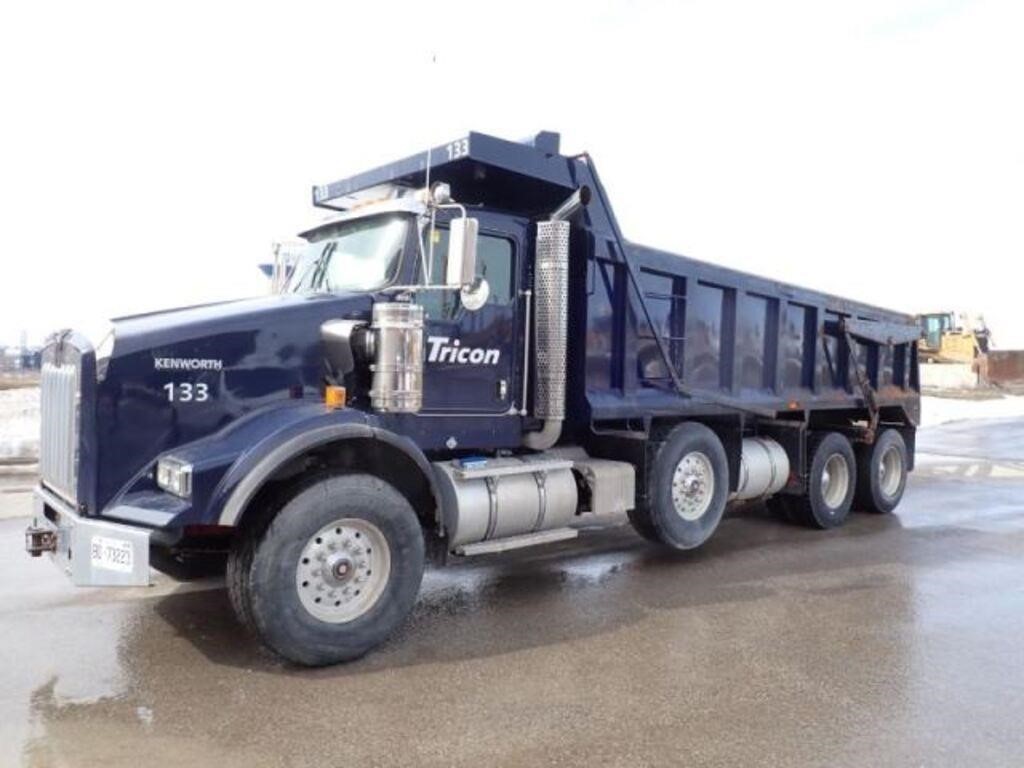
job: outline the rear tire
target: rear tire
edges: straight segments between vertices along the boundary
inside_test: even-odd
[[[688,422],[675,427],[660,446],[648,472],[645,501],[629,515],[635,529],[644,537],[679,550],[692,549],[704,543],[716,529],[723,515],[729,489],[728,463],[722,443],[712,430],[700,423]]]
[[[392,486],[378,478],[364,474],[327,475],[299,488],[262,530],[257,525],[238,546],[229,569],[229,592],[241,622],[250,626],[265,645],[283,658],[308,666],[318,666],[356,659],[380,643],[403,622],[416,600],[424,569],[424,541],[420,523],[408,501]]]
[[[889,429],[883,430],[873,444],[861,446],[858,452],[858,481],[854,505],[856,509],[882,514],[892,512],[900,502],[907,482],[909,459],[905,442],[899,430]]]
[[[808,480],[808,491],[806,495],[786,497],[781,504],[794,522],[813,528],[827,529],[839,527],[846,521],[852,505],[856,483],[856,460],[850,441],[841,433],[829,432],[817,439],[813,445],[811,465]]]

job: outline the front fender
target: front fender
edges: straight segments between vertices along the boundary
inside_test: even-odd
[[[263,485],[279,469],[295,458],[319,446],[348,439],[367,438],[383,441],[404,454],[418,466],[429,485],[436,504],[439,497],[429,462],[416,444],[409,438],[384,429],[372,415],[350,409],[328,410],[317,404],[284,426],[277,425],[238,458],[224,476],[212,495],[204,517],[223,526],[236,526],[246,507]]]
[[[215,434],[176,448],[167,454],[193,467],[193,491],[190,499],[180,499],[158,489],[153,478],[156,461],[145,469],[104,511],[102,516],[165,531],[178,531],[190,525],[237,525],[246,507],[265,482],[286,463],[317,446],[348,439],[372,439],[381,441],[410,459],[421,473],[437,505],[440,497],[429,462],[417,444],[408,437],[384,428],[375,415],[352,409],[330,410],[320,403],[294,401],[254,411]]]

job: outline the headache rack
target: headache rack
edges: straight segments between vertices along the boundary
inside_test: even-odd
[[[386,165],[339,181],[313,187],[312,200],[314,206],[334,210],[348,210],[373,200],[392,199],[422,188],[429,182],[442,181],[449,183],[462,204],[491,206],[529,216],[547,213],[565,199],[577,186],[574,181],[573,160],[559,154],[560,137],[557,133],[543,131],[525,143],[518,143],[475,132]]]

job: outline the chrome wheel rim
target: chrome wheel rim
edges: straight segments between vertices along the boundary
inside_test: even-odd
[[[903,456],[897,447],[891,446],[885,450],[879,463],[879,488],[884,497],[892,497],[898,492],[903,474]]]
[[[837,452],[829,456],[825,463],[821,478],[821,491],[824,502],[830,508],[838,508],[846,498],[850,482],[850,474],[849,467],[844,457]]]
[[[710,460],[704,453],[695,451],[687,454],[682,458],[675,468],[672,481],[672,500],[676,513],[686,521],[695,521],[704,515],[710,507],[715,488],[714,471]]]
[[[371,609],[381,597],[389,579],[391,564],[390,551],[386,538],[379,528],[369,521],[358,518],[343,518],[323,527],[307,541],[300,554],[296,565],[295,582],[300,601],[305,610],[317,619],[329,623],[344,623],[357,619]]]

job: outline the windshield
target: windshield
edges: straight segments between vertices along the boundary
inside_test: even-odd
[[[295,293],[347,291],[368,291],[380,288],[395,278],[400,264],[402,252],[405,246],[410,217],[402,213],[340,222],[316,231],[298,259],[287,291]]]

